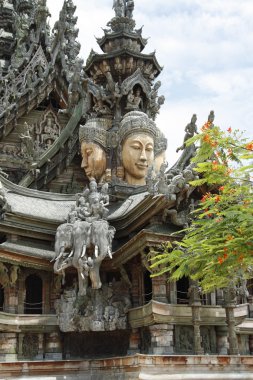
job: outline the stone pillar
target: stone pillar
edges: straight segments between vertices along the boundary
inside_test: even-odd
[[[216,305],[217,301],[216,296],[216,292],[214,291],[215,292],[211,292],[210,295],[210,301],[211,305]]]
[[[158,325],[149,326],[150,333],[151,337],[151,346],[149,352],[149,354],[160,355],[166,355],[173,354],[174,352],[174,327],[173,325],[165,324],[156,324]]]
[[[140,338],[140,334],[139,329],[132,329],[130,336],[129,343],[128,355],[132,355],[138,353],[140,353],[140,342],[141,344]]]
[[[240,355],[250,355],[249,342],[249,335],[240,334],[239,336],[238,334],[238,343]]]
[[[249,295],[248,297],[249,309],[249,318],[253,318],[253,295]]]
[[[43,335],[42,333],[38,335],[38,353],[36,357],[36,360],[43,360],[44,356],[44,333]]]
[[[163,276],[160,276],[152,278],[152,299],[159,302],[168,303],[167,294],[167,280],[165,275],[161,275]]]
[[[17,361],[17,347],[18,349],[17,334],[15,333],[0,333],[0,361],[10,362],[13,361]]]
[[[202,355],[204,354],[204,350],[201,344],[200,322],[200,306],[194,305],[192,305],[192,318],[194,330],[194,353],[197,355]]]
[[[22,360],[23,358],[23,341],[24,335],[23,333],[19,333],[18,336],[18,343],[17,348],[18,360]]]
[[[19,288],[18,295],[18,314],[23,314],[24,312],[24,304],[26,295],[25,282],[24,272],[23,272],[21,277],[19,278],[18,283],[18,290]]]
[[[137,307],[142,305],[143,303],[143,297],[144,291],[143,286],[142,269],[138,261],[133,262],[131,273],[132,271],[132,289],[131,287],[132,299],[133,307]]]
[[[45,359],[48,360],[62,360],[62,344],[61,339],[60,332],[53,332],[45,335]]]
[[[249,347],[250,355],[253,355],[253,335],[250,335],[249,338]]]
[[[228,332],[229,350],[229,354],[232,355],[237,355],[239,354],[239,350],[237,336],[235,330],[235,323],[234,310],[234,306],[232,305],[230,306],[226,306],[226,317],[228,328]]]
[[[228,355],[228,335],[227,337],[228,330],[226,326],[217,326],[216,329],[216,333],[217,349],[217,353],[220,355]]]
[[[217,305],[221,305],[221,307],[224,303],[224,299],[223,290],[221,289],[217,289],[216,292],[216,299]]]
[[[167,281],[167,291],[169,295],[169,303],[172,304],[177,304],[177,286],[176,282],[170,282],[168,283]]]
[[[200,288],[196,282],[192,281],[188,291],[189,299],[189,304],[191,305],[192,309],[192,319],[194,331],[194,353],[197,355],[201,355],[205,353],[201,344],[200,322],[200,311],[201,305],[200,292]]]
[[[9,286],[5,288],[5,311],[9,313],[16,314],[18,311],[18,299],[16,286]]]

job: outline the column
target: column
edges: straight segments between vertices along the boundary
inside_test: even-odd
[[[204,354],[204,351],[201,342],[200,324],[201,320],[200,315],[201,302],[200,293],[200,287],[199,287],[197,282],[191,281],[191,284],[188,291],[189,297],[189,304],[191,305],[192,309],[192,320],[194,331],[194,352],[196,355],[200,355]]]
[[[129,340],[129,344],[128,355],[132,355],[140,352],[140,334],[139,329],[132,329]]]
[[[9,286],[5,288],[5,295],[6,299],[5,300],[5,308],[6,312],[14,314],[16,314],[18,310],[18,301],[17,290],[16,286]]]
[[[167,279],[165,275],[161,275],[163,276],[160,276],[152,278],[152,299],[159,302],[168,303],[167,294]]]
[[[253,335],[250,335],[249,338],[249,347],[250,355],[253,355]]]
[[[238,355],[239,353],[239,349],[237,337],[235,329],[235,323],[234,308],[236,304],[236,287],[231,285],[231,286],[225,289],[224,292],[224,303],[226,311],[226,320],[228,328],[229,353],[231,355]]]
[[[46,334],[45,339],[45,359],[48,360],[62,360],[62,345],[60,332],[54,332]]]
[[[217,349],[217,353],[220,355],[228,355],[228,334],[228,330],[226,326],[217,326],[216,329],[216,333]]]
[[[167,291],[169,295],[169,303],[172,304],[177,304],[177,286],[176,282],[170,282],[168,283],[167,281]]]
[[[253,318],[253,295],[249,295],[248,297],[249,309],[249,318]]]
[[[17,334],[15,333],[0,333],[0,361],[10,362],[12,361],[16,361],[17,359],[17,349],[18,345],[17,338]]]
[[[226,304],[226,317],[228,328],[228,332],[229,350],[229,354],[232,355],[237,355],[239,354],[239,350],[237,336],[235,330],[235,323],[234,310],[234,306],[227,306]]]
[[[166,355],[173,354],[174,352],[174,327],[173,325],[165,324],[156,324],[158,325],[149,326],[150,333],[151,337],[151,346],[149,352],[149,354],[160,355]]]

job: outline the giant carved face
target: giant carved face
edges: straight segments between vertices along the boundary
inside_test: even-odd
[[[145,178],[147,174],[148,168],[153,163],[154,159],[154,139],[149,135],[141,132],[131,135],[124,140],[122,148],[122,159],[123,165],[125,172],[125,181],[130,184],[135,185],[145,185],[146,183]]]
[[[81,146],[82,162],[81,166],[84,170],[88,179],[95,178],[98,182],[102,180],[102,177],[105,172],[106,168],[106,154],[102,147],[99,145],[95,143],[91,142],[82,141]]]

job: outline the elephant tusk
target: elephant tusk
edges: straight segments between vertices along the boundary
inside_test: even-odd
[[[74,252],[74,250],[72,250],[69,255],[68,258],[71,258],[73,256]]]
[[[56,257],[55,260],[55,261],[61,259],[63,257],[64,253],[64,251],[62,251],[59,256],[60,257]]]
[[[84,245],[83,248],[81,256],[82,259],[85,255],[86,253],[86,245]]]
[[[97,259],[98,255],[98,246],[96,244],[95,249],[95,256]]]
[[[108,246],[108,254],[111,259],[112,259],[112,252],[110,248]]]

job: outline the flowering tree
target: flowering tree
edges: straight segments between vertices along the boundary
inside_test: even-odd
[[[177,280],[184,276],[197,280],[205,293],[214,289],[227,287],[231,282],[236,283],[241,280],[253,277],[253,197],[252,189],[253,151],[253,142],[247,142],[239,130],[234,131],[230,128],[225,132],[208,122],[202,127],[201,132],[186,142],[188,146],[198,141],[199,147],[196,155],[192,160],[196,165],[196,170],[199,174],[199,179],[190,183],[200,188],[204,194],[197,208],[192,214],[192,222],[189,228],[182,231],[184,235],[181,241],[165,245],[163,253],[156,256],[151,267],[155,269],[159,268],[157,275],[168,272],[170,280]]]

